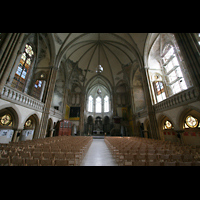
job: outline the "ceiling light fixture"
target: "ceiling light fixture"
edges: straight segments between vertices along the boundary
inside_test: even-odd
[[[100,32],[98,35],[98,46],[99,44],[98,53],[98,66],[96,70],[96,73],[99,74],[103,72],[103,68],[100,63]]]

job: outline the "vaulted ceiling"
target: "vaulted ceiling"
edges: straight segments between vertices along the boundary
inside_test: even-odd
[[[147,33],[54,33],[53,35],[56,54],[56,62],[59,63],[62,61],[64,63],[68,63],[67,68],[69,69],[65,70],[69,73],[69,79],[76,78],[80,82],[82,86],[86,86],[90,80],[96,76],[96,69],[99,64],[103,67],[103,71],[101,74],[105,79],[109,80],[110,84],[114,86],[121,81],[127,78],[130,78],[130,69],[133,65],[133,63],[139,60],[142,60],[144,50],[144,46],[147,35]]]

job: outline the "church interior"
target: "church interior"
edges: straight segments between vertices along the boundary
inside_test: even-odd
[[[186,166],[200,165],[200,33],[0,33],[0,165],[37,165],[66,166],[70,165],[93,166],[101,165],[126,166]]]

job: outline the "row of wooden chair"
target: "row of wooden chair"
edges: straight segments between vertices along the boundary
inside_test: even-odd
[[[12,158],[14,159],[6,158],[0,158],[0,165],[3,166],[74,166],[76,165],[74,161],[73,160],[63,159],[54,159],[56,160],[48,159],[38,159],[20,158]]]
[[[188,165],[197,165],[200,160],[200,147],[196,146],[178,145],[177,143],[173,144],[172,142],[158,140],[158,141],[150,139],[145,138],[145,139],[142,138],[140,139],[136,137],[126,137],[122,138],[118,137],[105,137],[104,139],[106,144],[110,150],[117,163],[121,166],[132,165],[137,165],[142,164],[140,165],[147,166],[155,165],[164,166],[168,163],[172,163],[168,165],[172,165],[177,166],[181,165],[182,166],[184,162]]]
[[[39,160],[39,165],[44,165],[45,161],[49,166],[48,161],[44,160],[50,160],[54,165],[54,160],[58,164],[59,161],[55,160],[68,160],[71,165],[79,165],[86,154],[91,144],[93,139],[92,137],[78,136],[74,137],[68,136],[59,136],[52,139],[47,138],[45,139],[40,139],[32,141],[25,141],[17,143],[0,144],[0,157],[2,160],[2,164],[0,162],[0,165],[10,165],[12,166],[17,159],[19,163],[23,161],[20,165],[26,166],[27,163],[24,163],[26,159],[31,162],[37,162],[33,160]],[[10,163],[5,164],[6,160]]]
[[[145,163],[159,162],[163,163],[164,162],[177,162],[175,163],[184,162],[196,162],[193,155],[188,154],[184,155],[170,154],[172,155],[165,155],[147,154],[128,154],[124,155],[120,155],[117,157],[115,157],[117,163],[121,166],[125,165],[126,162],[147,162]]]
[[[149,162],[135,161],[125,161],[124,166],[200,166],[200,162],[175,162],[177,161],[169,162],[167,161],[163,162],[157,161],[153,162]]]

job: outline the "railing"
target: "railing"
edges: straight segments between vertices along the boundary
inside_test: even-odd
[[[167,110],[178,106],[182,106],[195,101],[199,100],[199,91],[193,87],[192,87],[188,89],[172,96],[152,106],[154,106],[156,112],[161,111]]]
[[[197,90],[193,87],[192,87],[188,89],[172,96],[152,106],[155,108],[155,112],[159,112],[167,110],[180,106],[186,105],[186,104],[194,102],[200,100],[200,95],[198,90]],[[148,115],[147,108],[146,108],[137,112],[136,115],[137,118],[145,117]]]
[[[52,107],[50,109],[50,115],[58,118],[62,119],[62,117],[63,113],[61,111],[57,110]]]
[[[43,103],[36,99],[18,90],[7,85],[5,85],[1,93],[1,98],[3,99],[19,105],[21,105],[28,108],[36,110],[42,112],[44,107],[44,103]]]
[[[136,113],[136,117],[138,118],[145,117],[148,115],[147,112],[147,108],[145,108],[141,110]]]

